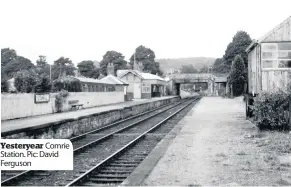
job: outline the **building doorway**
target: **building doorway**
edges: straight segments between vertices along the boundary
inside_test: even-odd
[[[134,99],[140,99],[141,97],[141,83],[134,83],[133,90],[134,88],[133,92],[134,90]]]

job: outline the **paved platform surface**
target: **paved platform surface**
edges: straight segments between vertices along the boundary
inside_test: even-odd
[[[121,109],[125,107],[128,107],[140,104],[145,103],[172,98],[177,96],[166,96],[164,97],[160,97],[148,99],[137,99],[133,101],[129,101],[127,102],[108,105],[104,106],[96,107],[85,109],[73,111],[68,112],[51,114],[24,118],[13,120],[1,121],[1,133],[6,132],[22,129],[32,127],[36,127],[41,125],[44,124],[56,122],[67,119],[74,118],[80,118],[78,117],[94,114],[103,112],[117,109]]]
[[[253,124],[245,119],[245,112],[244,103],[241,98],[231,99],[226,99],[218,97],[205,97],[178,123],[183,126],[168,148],[152,170],[146,176],[141,185],[156,186],[176,185],[177,186],[215,186],[219,185],[233,186],[242,185],[253,186],[257,185],[264,186],[278,185],[291,186],[291,165],[285,162],[291,158],[286,149],[291,142],[291,134],[275,132],[261,132],[257,130]],[[285,161],[279,160],[284,157]],[[272,143],[277,141],[277,144]]]

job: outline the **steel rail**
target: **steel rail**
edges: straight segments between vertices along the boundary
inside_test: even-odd
[[[89,147],[97,144],[102,142],[116,134],[135,126],[142,122],[173,108],[189,100],[189,98],[185,99],[184,99],[176,104],[162,111],[155,114],[149,116],[145,118],[131,124],[118,130],[104,136],[86,144],[78,148],[73,150],[73,153],[76,154],[85,149]],[[156,109],[139,114],[114,123],[89,132],[83,134],[76,137],[71,138],[70,140],[72,139],[77,140],[85,138],[88,134],[92,134],[109,128],[119,124],[128,120],[136,118],[154,111],[159,110],[171,105],[171,103],[167,105],[164,105]],[[32,170],[28,170],[2,181],[1,182],[1,186],[5,186],[9,185],[9,184],[21,179],[21,178],[26,176],[26,175],[38,171]]]
[[[153,112],[157,110],[159,110],[171,105],[173,103],[168,103],[170,104],[159,106],[161,107],[155,108],[155,109],[144,112],[137,115],[132,116],[118,121],[100,128],[96,129],[80,135],[70,138],[70,141],[73,142],[75,141],[86,137],[86,135],[99,132],[107,129],[117,125],[119,124],[130,120],[147,114]],[[185,100],[184,98],[183,100]]]
[[[147,134],[153,131],[159,127],[177,114],[191,104],[201,98],[195,98],[197,99],[193,100],[175,112],[166,118],[161,121],[157,124],[130,142],[102,161],[98,164],[93,167],[86,172],[81,175],[66,185],[66,187],[77,185],[80,185],[80,183],[88,178],[89,178],[92,173],[93,172],[97,171],[103,167],[111,161],[126,151],[137,143],[145,137],[146,135]]]

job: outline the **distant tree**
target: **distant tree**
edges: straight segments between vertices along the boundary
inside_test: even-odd
[[[231,71],[229,77],[229,83],[232,85],[233,93],[234,96],[238,96],[242,94],[243,94],[244,88],[244,83],[246,82],[245,65],[245,64],[241,55],[237,55],[234,60],[232,64]]]
[[[106,75],[107,75],[107,66],[109,62],[113,63],[115,72],[116,75],[116,71],[122,69],[127,69],[127,63],[124,59],[124,57],[121,53],[114,51],[107,51],[105,55],[103,57],[102,61],[100,63],[100,70],[101,74]]]
[[[245,64],[244,64],[246,69],[248,63],[247,54],[245,51],[246,48],[250,45],[252,41],[249,35],[244,31],[238,31],[234,37],[233,38],[232,42],[228,45],[224,55],[223,58],[223,66],[221,69],[222,72],[220,73],[230,72],[231,68],[232,62],[236,56],[237,55],[241,55],[242,58]]]
[[[217,58],[214,63],[213,67],[212,71],[213,69],[213,72],[218,73],[223,73],[224,72],[223,67],[224,64],[222,63],[224,62],[222,58]]]
[[[55,61],[54,60],[54,64],[52,68],[52,79],[54,80],[62,76],[67,75],[74,75],[74,70],[77,68],[75,68],[73,63],[72,62],[69,58],[61,57]]]
[[[13,60],[17,58],[17,54],[15,50],[13,49],[8,48],[5,48],[1,49],[1,67],[6,65]]]
[[[141,45],[142,46],[137,47],[135,51],[135,58],[136,62],[142,62],[144,72],[149,72],[149,73],[162,75],[162,71],[160,69],[159,62],[156,62],[155,59],[155,53],[151,49]],[[130,59],[130,63],[129,64],[131,69],[133,69],[134,59],[134,54],[133,54]]]
[[[32,64],[30,60],[26,58],[21,56],[17,56],[17,57],[13,59],[13,60],[8,63],[3,67],[6,75],[8,76],[6,77],[12,78],[18,71],[25,70],[33,69],[35,67],[34,64]]]
[[[198,70],[193,67],[195,66],[191,65],[182,65],[181,70],[180,68],[180,73],[191,74],[198,73]]]
[[[46,56],[41,55],[40,54],[39,59],[37,59],[36,63],[38,67],[43,67],[47,65],[48,65],[46,58]]]
[[[37,66],[36,64],[36,72],[39,76],[43,77],[47,77],[45,76],[49,77],[50,73],[50,65],[47,63],[46,56],[40,55],[36,62]]]
[[[199,73],[208,73],[209,71],[209,67],[205,65],[200,69],[199,68]]]
[[[100,70],[95,66],[93,61],[89,60],[84,60],[86,61],[83,61],[79,63],[78,62],[77,68],[78,66],[78,70],[82,76],[92,78],[96,78],[94,79],[98,78],[99,74],[100,74]]]

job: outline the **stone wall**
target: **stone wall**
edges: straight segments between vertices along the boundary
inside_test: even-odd
[[[56,111],[55,101],[56,93],[51,93],[49,102],[45,103],[35,103],[34,99],[34,93],[19,93],[17,94],[1,94],[1,120],[7,120],[34,116],[55,113]],[[68,98],[66,98],[63,104],[62,111],[67,111],[71,109],[69,101],[76,100],[86,108],[94,107],[104,105],[116,103],[124,102],[124,94],[122,89],[121,91],[111,92],[70,92]]]
[[[109,124],[122,119],[159,107],[179,100],[180,99],[177,97],[154,101],[133,106],[121,109],[108,111],[100,113],[97,113],[93,115],[83,116],[77,119],[69,119],[53,123],[39,125],[42,127],[34,127],[19,131],[13,131],[1,134],[2,138],[13,139],[48,139],[55,138],[53,139],[70,138],[79,135]]]

